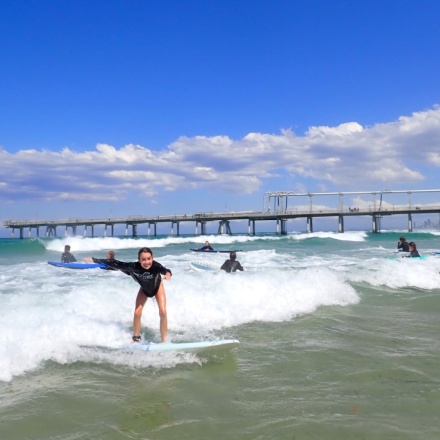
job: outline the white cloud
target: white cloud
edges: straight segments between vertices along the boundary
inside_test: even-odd
[[[278,134],[250,133],[241,139],[235,140],[227,136],[198,136],[191,138],[182,136],[162,151],[154,151],[139,145],[129,144],[119,149],[107,144],[97,144],[96,150],[80,152],[65,148],[60,151],[22,150],[13,154],[0,148],[1,198],[7,201],[21,199],[79,200],[86,197],[90,200],[113,200],[126,198],[132,192],[140,192],[151,198],[165,191],[205,189],[211,191],[239,194],[248,194],[259,191],[265,181],[287,174],[290,180],[298,178],[313,179],[315,188],[325,188],[330,184],[339,190],[358,188],[362,189],[380,186],[395,187],[401,185],[408,187],[427,178],[423,172],[440,166],[440,106],[401,117],[396,121],[365,127],[356,122],[343,123],[335,127],[320,126],[310,127],[302,137],[289,130],[283,130]],[[438,187],[437,182],[432,182],[430,187]]]

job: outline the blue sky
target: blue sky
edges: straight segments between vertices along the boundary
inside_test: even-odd
[[[428,189],[439,189],[440,151],[440,1],[269,0],[212,0],[100,1],[18,0],[0,3],[0,220],[87,218],[139,215],[159,215],[260,209],[265,191],[334,191]],[[362,205],[362,198],[352,201]]]

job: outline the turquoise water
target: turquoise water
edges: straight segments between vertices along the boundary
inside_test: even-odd
[[[248,236],[159,237],[155,238],[85,238],[0,240],[0,439],[249,439],[440,439],[440,258],[430,254],[440,250],[440,232],[406,234],[408,239],[416,241],[425,260],[393,259],[399,232],[387,232],[375,235],[364,232],[349,232],[342,234],[330,233]],[[135,260],[138,248],[150,245],[157,260],[174,271],[172,279],[166,283],[170,337],[173,341],[232,338],[241,340],[238,349],[208,353],[126,353],[111,348],[130,338],[132,314],[137,287],[133,280],[121,273],[98,270],[76,271],[52,267],[46,262],[58,258],[67,242],[79,261],[86,256],[103,257],[107,249],[114,249],[121,261]],[[189,262],[205,260],[221,265],[226,254],[200,255],[188,251],[207,239],[218,249],[239,248],[238,258],[247,271],[237,274],[193,272]],[[159,342],[157,305],[149,301],[143,317],[143,337]]]

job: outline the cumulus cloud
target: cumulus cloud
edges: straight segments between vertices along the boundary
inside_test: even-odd
[[[403,185],[407,187],[427,179],[421,169],[434,169],[440,166],[440,106],[401,117],[395,121],[364,127],[356,122],[346,122],[335,127],[311,126],[301,137],[290,130],[282,130],[280,134],[250,133],[238,140],[225,136],[182,136],[161,151],[153,151],[143,146],[130,144],[120,148],[105,144],[97,144],[95,150],[79,152],[65,147],[59,151],[22,150],[12,154],[0,148],[0,198],[7,201],[20,199],[79,200],[83,197],[95,200],[116,200],[125,198],[132,191],[140,192],[147,197],[154,197],[164,191],[193,190],[201,189],[249,194],[258,191],[264,183],[282,173],[292,178],[313,178],[316,187],[326,188],[328,184],[343,189],[377,187],[378,182],[389,187]]]

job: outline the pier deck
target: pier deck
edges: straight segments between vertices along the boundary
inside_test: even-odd
[[[69,219],[52,221],[42,220],[32,220],[20,221],[10,220],[4,221],[4,227],[11,229],[11,238],[17,229],[20,233],[20,238],[24,238],[24,230],[28,229],[30,238],[34,229],[38,238],[40,228],[45,228],[45,237],[57,237],[57,228],[64,228],[64,236],[68,235],[69,228],[72,236],[76,236],[79,228],[83,228],[83,236],[87,236],[90,228],[92,237],[96,236],[94,228],[100,225],[104,230],[104,237],[110,228],[110,236],[114,236],[114,226],[119,225],[125,225],[125,235],[128,235],[131,228],[131,237],[137,237],[139,225],[147,225],[146,235],[156,235],[158,223],[167,223],[171,224],[170,235],[180,235],[180,223],[191,222],[195,223],[195,235],[206,235],[206,225],[210,222],[219,222],[218,229],[218,234],[233,234],[229,222],[239,220],[248,222],[248,234],[255,235],[255,222],[268,221],[276,222],[275,230],[276,234],[287,234],[286,222],[291,219],[305,219],[307,232],[313,232],[313,219],[329,217],[336,217],[338,222],[338,232],[344,233],[344,219],[348,217],[371,216],[372,232],[380,232],[380,219],[385,216],[408,215],[408,231],[412,232],[413,225],[412,216],[422,214],[435,214],[440,215],[440,203],[438,206],[395,208],[380,209],[345,208],[320,210],[312,209],[301,211],[294,208],[262,211],[251,211],[220,213],[206,213],[163,216],[130,216],[125,218]]]

